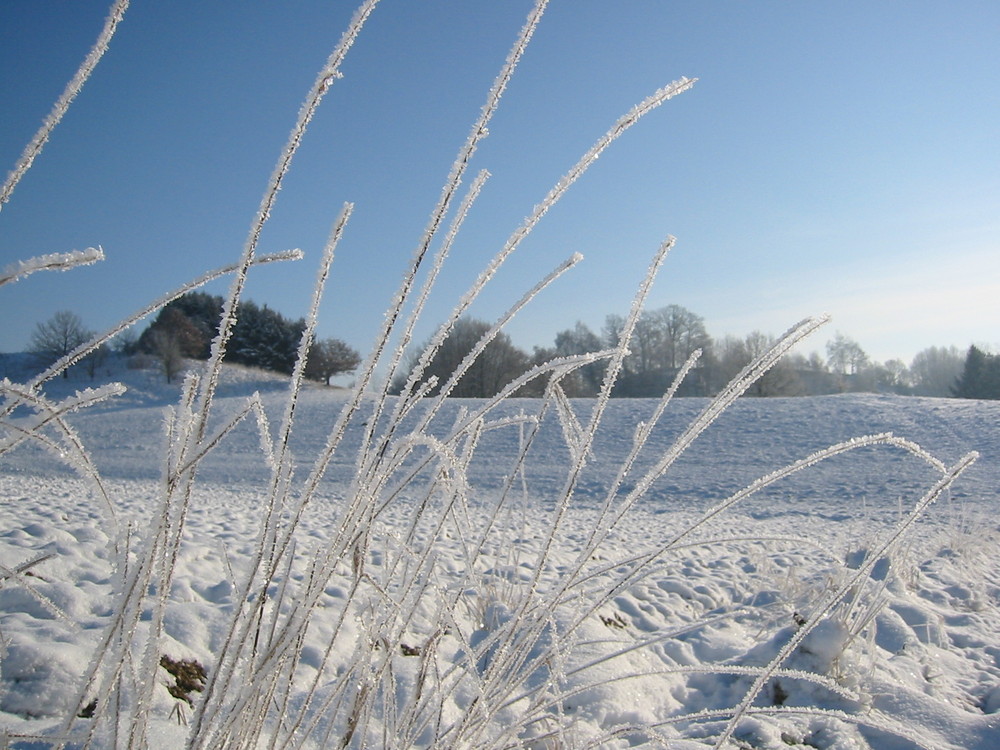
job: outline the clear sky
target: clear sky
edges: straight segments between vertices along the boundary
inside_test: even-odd
[[[586,261],[542,294],[508,329],[516,343],[530,351],[580,319],[598,331],[609,313],[624,314],[649,261],[666,234],[679,238],[649,299],[651,308],[676,302],[703,316],[710,334],[779,333],[804,316],[829,311],[835,321],[802,348],[820,350],[837,330],[850,335],[875,359],[910,358],[927,346],[1000,342],[1000,5],[996,2],[744,2],[553,0],[471,166],[492,172],[418,335],[426,336],[547,190],[619,116],[660,86],[682,76],[699,78],[695,88],[660,107],[611,147],[524,243],[471,313],[491,319],[563,259],[579,251]],[[70,273],[38,273],[0,290],[0,351],[22,351],[35,324],[61,308],[76,312],[91,329],[106,328],[201,272],[237,260],[264,189],[307,91],[354,10],[345,0],[135,1],[94,75],[0,215],[0,266],[36,255],[102,245],[108,260]],[[343,201],[357,204],[333,267],[318,331],[367,351],[457,153],[529,9],[528,0],[383,0],[369,20],[308,133],[261,240],[261,253],[301,247],[306,260],[255,269],[246,296],[294,318],[306,314],[321,247]],[[98,36],[109,1],[0,3],[0,169],[9,170]],[[207,288],[223,294],[229,282]]]

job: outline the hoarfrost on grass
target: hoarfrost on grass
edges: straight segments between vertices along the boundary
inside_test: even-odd
[[[618,343],[607,351],[557,359],[534,367],[490,400],[457,404],[445,397],[461,374],[520,310],[583,257],[575,253],[500,315],[437,395],[422,375],[438,346],[546,213],[609,146],[642,117],[695,83],[684,77],[662,88],[617,120],[550,190],[486,265],[425,349],[398,399],[387,395],[442,267],[489,174],[481,169],[453,212],[465,173],[547,4],[536,1],[452,166],[354,387],[341,396],[305,387],[302,377],[323,291],[351,206],[347,203],[330,231],[287,393],[221,394],[231,370],[222,363],[248,272],[263,263],[300,257],[298,252],[258,256],[258,241],[302,138],[377,0],[363,2],[306,96],[252,223],[239,261],[163,296],[22,384],[1,382],[0,628],[4,634],[0,702],[11,736],[57,745],[144,747],[159,742],[198,747],[481,747],[728,743],[866,746],[888,736],[928,747],[992,748],[1000,730],[991,720],[1000,674],[982,643],[1000,633],[996,617],[975,625],[931,611],[948,595],[986,611],[994,591],[959,597],[961,574],[924,544],[937,586],[927,593],[893,564],[926,508],[949,492],[976,457],[966,444],[947,464],[910,441],[878,429],[861,438],[839,435],[820,448],[788,426],[793,450],[762,476],[709,477],[731,456],[708,449],[685,506],[677,507],[670,482],[752,383],[826,317],[807,319],[793,327],[714,398],[686,409],[671,399],[695,355],[658,403],[612,404],[610,396],[653,279],[676,240],[664,240],[639,285]],[[177,403],[156,420],[143,400],[117,406],[118,384],[67,394],[52,379],[127,327],[191,289],[227,273],[233,277],[209,361],[170,393]],[[924,474],[901,480],[916,501],[900,518],[882,508],[846,510],[832,523],[790,513],[795,525],[774,524],[774,486],[820,471],[827,460],[872,449],[902,449]],[[95,47],[2,189],[2,206],[102,53],[127,4],[119,1]],[[584,405],[567,398],[560,381],[576,368],[600,359],[608,362],[600,397]],[[101,259],[100,250],[44,256],[5,268],[0,283]],[[926,689],[935,657],[976,664],[977,684],[950,678],[946,701]],[[180,659],[199,666],[204,681],[195,700],[166,691],[162,667]],[[928,719],[906,725],[892,714],[907,712],[883,690],[915,658],[925,669],[901,682]],[[545,379],[544,396],[531,402],[512,398],[525,383]],[[877,521],[882,530],[858,553],[856,531]],[[831,535],[848,555],[800,542]],[[873,664],[867,681],[844,671],[862,657]],[[816,506],[843,501],[820,482]],[[687,427],[665,426],[668,407],[685,415]],[[115,456],[120,438],[149,451]],[[979,571],[996,567],[995,556],[975,561]],[[91,429],[115,439],[94,442]],[[391,375],[376,386],[380,365]],[[875,475],[849,475],[861,485]]]

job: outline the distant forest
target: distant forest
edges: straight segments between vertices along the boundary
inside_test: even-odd
[[[856,341],[838,332],[826,346],[826,357],[814,352],[808,356],[794,353],[784,357],[751,387],[747,394],[757,397],[819,395],[849,392],[880,392],[910,395],[979,398],[1000,398],[1000,357],[973,346],[967,353],[955,347],[930,347],[917,354],[909,364],[897,359],[884,362],[873,361]],[[743,337],[727,336],[715,340],[707,331],[702,317],[677,304],[643,312],[630,343],[630,352],[612,392],[612,397],[658,397],[667,391],[690,356],[698,349],[702,354],[677,389],[678,396],[711,396],[725,386],[734,376],[775,342],[775,336],[755,331]],[[602,330],[597,333],[581,322],[557,334],[552,347],[536,347],[530,354],[502,333],[494,338],[449,393],[459,397],[489,397],[527,370],[554,358],[595,353],[616,346],[625,321],[621,316],[609,315]],[[441,387],[491,326],[485,321],[467,318],[459,320],[423,371],[420,381],[437,381],[430,393]],[[604,379],[607,359],[598,359],[575,370],[560,382],[569,397],[597,396]],[[399,393],[430,340],[414,352],[406,372],[391,385]],[[543,392],[546,382],[533,381],[517,395],[536,396]]]
[[[818,395],[852,392],[877,392],[910,395],[988,399],[1000,399],[1000,356],[974,345],[964,352],[956,347],[930,347],[918,353],[909,364],[897,359],[880,362],[872,360],[857,341],[839,332],[826,345],[825,354],[787,354],[752,386],[747,395],[760,397]],[[702,317],[677,304],[643,312],[635,328],[621,372],[611,394],[615,397],[658,397],[667,392],[694,351],[702,352],[677,388],[678,396],[712,396],[775,342],[774,336],[756,331],[741,337],[729,335],[716,339],[708,334]],[[536,347],[529,353],[501,332],[492,339],[456,383],[449,383],[449,394],[456,397],[489,397],[535,366],[557,358],[597,355],[559,381],[568,397],[597,396],[605,379],[608,358],[599,355],[616,346],[626,321],[621,316],[609,315],[600,333],[581,322],[556,334],[552,347]],[[185,359],[207,359],[223,312],[223,297],[193,291],[167,304],[141,335],[125,336],[118,344],[130,356],[151,358],[170,382],[181,370]],[[239,304],[225,360],[283,373],[292,373],[298,356],[306,321],[287,317],[247,299]],[[491,324],[474,318],[461,318],[438,346],[432,358],[421,368],[421,358],[431,340],[414,349],[402,372],[389,387],[399,393],[413,376],[430,392],[436,394],[491,329]],[[28,348],[41,362],[53,362],[93,336],[75,314],[63,311],[36,327]],[[333,377],[354,371],[360,362],[360,354],[338,338],[322,338],[309,343],[305,377],[328,384]],[[517,392],[519,396],[540,396],[547,385],[544,379],[534,379]],[[99,350],[82,363],[92,376],[105,353]]]

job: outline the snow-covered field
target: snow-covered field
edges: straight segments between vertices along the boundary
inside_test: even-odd
[[[545,417],[502,509],[489,524],[530,423],[503,424],[483,434],[467,467],[468,487],[427,495],[430,478],[449,478],[439,465],[412,480],[380,488],[370,534],[314,588],[323,551],[340,529],[367,418],[357,415],[307,509],[268,595],[274,614],[257,615],[277,630],[313,592],[309,624],[276,670],[288,670],[290,688],[266,691],[259,746],[395,746],[598,747],[712,747],[737,709],[742,715],[723,746],[743,748],[957,748],[989,750],[1000,746],[1000,403],[861,395],[739,401],[713,423],[593,550],[587,545],[638,424],[653,415],[654,400],[612,400],[568,508],[559,507],[573,444],[551,412]],[[142,371],[117,373],[130,386],[127,394],[68,417],[103,478],[113,509],[61,458],[32,441],[0,457],[0,718],[14,747],[48,747],[39,737],[86,736],[91,718],[71,718],[93,697],[80,681],[104,643],[130,559],[114,549],[140,549],[159,520],[166,406],[175,403],[179,390]],[[196,660],[211,680],[253,556],[272,480],[252,418],[225,436],[201,465],[186,514],[154,654],[127,647],[119,679],[127,684],[142,659]],[[919,443],[949,466],[973,449],[982,457],[912,525],[886,556],[871,557],[941,475],[928,462],[895,445],[871,445],[825,460],[761,490],[704,523],[619,589],[613,585],[637,560],[754,480],[836,442],[887,431]],[[291,483],[302,483],[346,399],[343,391],[307,387],[300,399],[290,447],[300,467]],[[191,705],[167,691],[176,679],[160,667],[142,731],[167,747],[196,732],[201,692],[189,691]],[[252,372],[229,367],[214,403],[218,423],[259,390],[274,434],[284,401],[284,383]],[[614,496],[625,498],[707,401],[673,400]],[[158,614],[152,586],[135,630],[115,637],[140,643]],[[539,400],[507,400],[489,419],[537,413]],[[429,430],[439,433],[475,402],[453,401]],[[215,720],[244,692],[251,704],[258,696],[236,677]],[[53,397],[90,383],[55,380]],[[95,747],[114,742],[107,724],[94,736]],[[572,406],[583,421],[595,403],[581,400]],[[750,707],[738,709],[756,682],[762,684]],[[278,717],[300,716],[300,727],[279,726]],[[127,704],[126,689],[99,694]],[[381,691],[381,698],[363,704],[357,696]],[[573,585],[545,604],[576,571]],[[506,642],[521,627],[535,635]]]
[[[296,251],[263,256],[257,243],[306,129],[373,5],[361,7],[309,90],[262,199],[239,262],[204,275],[80,346],[34,382],[5,355],[0,394],[0,746],[18,748],[504,748],[664,747],[985,750],[1000,748],[1000,403],[866,396],[738,401],[716,418],[709,400],[617,401],[565,399],[559,381],[584,364],[607,361],[606,394],[619,371],[654,277],[674,241],[667,238],[652,259],[615,345],[606,351],[558,358],[523,375],[547,382],[545,399],[487,402],[421,399],[420,366],[398,400],[375,387],[375,372],[397,375],[449,250],[488,173],[466,173],[545,4],[532,10],[459,152],[353,391],[290,386],[284,379],[221,364],[251,265],[299,256]],[[153,372],[123,369],[106,375],[127,385],[125,392],[60,374],[184,291],[233,273],[206,377],[168,386]],[[524,238],[621,133],[695,82],[683,77],[655,92],[615,122],[532,210],[468,289],[426,351],[424,365]],[[116,2],[101,36],[0,190],[5,204],[105,49],[127,3]],[[0,286],[37,272],[97,262],[104,251],[92,248],[31,258],[0,269]],[[819,318],[801,321],[733,381],[732,398],[822,322]],[[324,251],[297,361],[303,366],[336,242],[352,208],[346,204]],[[582,258],[576,253],[515,302],[480,343],[479,354],[533,295]]]

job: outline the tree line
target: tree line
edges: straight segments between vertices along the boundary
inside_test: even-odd
[[[956,347],[930,347],[918,353],[908,365],[901,360],[873,361],[856,340],[838,332],[826,346],[826,355],[789,353],[751,387],[747,394],[761,397],[815,395],[849,392],[887,392],[908,395],[979,398],[1000,398],[1000,355],[991,355],[973,346],[966,355]],[[728,335],[716,340],[709,335],[702,317],[676,304],[644,312],[636,324],[622,370],[612,390],[612,397],[659,397],[670,387],[684,363],[698,349],[703,353],[676,391],[681,396],[710,396],[718,392],[741,370],[775,343],[775,337],[756,330],[742,337]],[[501,333],[490,342],[449,393],[457,397],[490,397],[531,368],[559,357],[589,354],[616,347],[625,324],[624,317],[610,314],[599,333],[581,322],[556,334],[552,347],[535,347],[531,353],[515,345],[507,334]],[[458,321],[424,369],[420,378],[432,394],[438,391],[491,327],[488,322],[465,317]],[[593,397],[601,390],[607,366],[606,360],[599,360],[583,365],[560,382],[570,397]],[[405,370],[390,386],[399,393],[418,365],[430,339],[413,353]],[[517,392],[522,396],[538,396],[544,390],[545,382],[534,381]]]
[[[887,392],[909,395],[990,399],[1000,399],[1000,356],[973,345],[964,353],[955,346],[924,348],[909,364],[897,359],[880,362],[871,359],[856,340],[838,332],[821,353],[786,355],[747,391],[752,396],[793,396],[856,392]],[[666,391],[694,350],[703,353],[677,390],[678,396],[713,396],[739,372],[774,343],[775,337],[756,330],[742,337],[729,335],[715,339],[708,334],[702,317],[676,304],[644,312],[637,322],[621,372],[611,393],[615,397],[658,397]],[[551,347],[535,347],[531,353],[515,345],[505,332],[493,338],[449,392],[456,397],[490,397],[531,368],[557,358],[596,353],[616,346],[626,321],[619,315],[609,315],[599,333],[580,322],[556,334]],[[192,291],[166,305],[140,336],[124,337],[119,346],[126,354],[152,356],[169,382],[182,370],[184,359],[207,359],[221,319],[223,297]],[[305,327],[304,319],[289,319],[269,307],[246,300],[239,304],[225,360],[284,373],[292,373]],[[458,320],[420,376],[430,394],[438,391],[491,328],[491,324],[473,317]],[[35,327],[28,348],[44,365],[57,360],[94,336],[74,313],[62,311]],[[358,352],[337,338],[326,338],[310,342],[305,377],[326,384],[337,375],[353,371],[361,361]],[[560,382],[569,397],[592,397],[600,391],[606,374],[607,360],[597,359],[581,366]],[[412,353],[403,372],[390,386],[398,393],[417,366],[429,340]],[[109,353],[103,346],[81,363],[91,377]],[[517,392],[521,396],[540,396],[546,384],[536,379]]]
[[[146,356],[156,362],[169,383],[181,372],[187,359],[206,360],[210,355],[211,343],[218,331],[223,310],[223,297],[200,292],[190,292],[165,305],[150,325],[138,336],[123,336],[119,342],[122,353],[133,357]],[[226,361],[288,374],[293,371],[306,325],[304,319],[289,319],[266,305],[260,306],[249,299],[239,303],[235,312],[236,319],[225,355]],[[60,311],[47,321],[38,324],[29,343],[29,350],[42,365],[54,362],[95,336],[73,312]],[[360,354],[338,338],[314,339],[309,345],[305,371],[305,378],[328,384],[334,376],[353,371],[360,362]],[[89,374],[107,358],[108,350],[103,347],[83,361]]]

